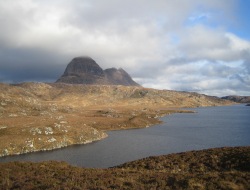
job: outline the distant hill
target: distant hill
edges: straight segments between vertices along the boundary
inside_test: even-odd
[[[221,98],[223,99],[233,101],[239,103],[250,103],[250,96],[242,96],[230,95],[232,96],[226,96]]]
[[[135,86],[140,86],[139,84],[134,81],[126,71],[120,68],[121,69],[112,68],[104,70],[91,58],[89,57],[84,56],[82,57],[77,57],[72,60],[67,66],[64,73],[56,82],[59,83],[80,84],[85,84],[106,85],[114,85]]]

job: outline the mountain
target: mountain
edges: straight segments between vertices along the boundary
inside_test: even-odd
[[[106,85],[114,85],[135,86],[141,86],[135,82],[130,76],[127,72],[120,68],[121,69],[112,68],[104,70],[91,58],[86,56],[81,56],[83,57],[77,57],[73,59],[72,60],[67,66],[63,74],[56,82],[59,83],[81,84],[85,84]]]
[[[250,103],[250,96],[242,96],[230,95],[232,96],[226,96],[221,98],[223,99],[233,101],[239,103]]]
[[[110,68],[105,70],[104,69],[105,76],[107,80],[108,82],[109,80],[109,83],[116,85],[134,86],[139,86],[139,84],[138,84],[134,81],[132,79],[128,73],[124,70],[121,68],[118,69],[114,68]]]
[[[64,72],[64,73],[56,82],[70,83],[75,84],[89,84],[100,83],[102,78],[106,77],[105,76],[104,73],[102,69],[94,60],[89,57],[76,57],[68,64]]]

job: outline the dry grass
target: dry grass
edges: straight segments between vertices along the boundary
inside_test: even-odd
[[[168,114],[183,111],[178,109],[185,107],[208,106],[222,105],[229,104],[229,102],[218,98],[193,93],[148,89],[139,87],[109,86],[80,85],[33,83],[26,83],[14,85],[4,84],[0,84],[0,156],[25,153],[42,150],[48,150],[76,144],[83,144],[104,138],[107,136],[104,132],[107,130],[115,130],[145,127],[160,123],[158,117]]]

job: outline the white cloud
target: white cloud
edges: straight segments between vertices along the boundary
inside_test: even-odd
[[[210,94],[225,94],[232,91],[248,94],[249,90],[250,54],[250,42],[228,31],[226,26],[234,17],[234,8],[237,2],[236,0],[219,1],[213,0],[190,0],[186,1],[180,0],[161,0],[151,1],[139,0],[133,1],[109,0],[105,1],[91,0],[74,0],[70,1],[62,0],[40,1],[30,0],[8,1],[0,0],[0,20],[1,24],[0,37],[0,76],[2,81],[16,81],[35,80],[53,80],[53,71],[55,80],[66,65],[73,57],[81,55],[88,55],[94,58],[103,68],[112,67],[121,67],[128,71],[135,79],[146,87],[165,88],[180,90],[187,90],[203,92]],[[18,72],[18,68],[13,70],[18,64],[26,68],[32,68],[33,75],[27,76]],[[49,76],[45,69],[40,69],[43,65],[47,67],[53,67]],[[39,79],[35,75],[39,73]]]

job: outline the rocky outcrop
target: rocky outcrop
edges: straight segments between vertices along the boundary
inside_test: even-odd
[[[58,121],[58,123],[54,123],[51,127],[27,127],[16,130],[16,134],[12,134],[12,138],[11,143],[5,144],[4,148],[0,149],[0,157],[4,156],[25,154],[25,153],[41,151],[46,151],[60,148],[65,147],[72,145],[79,144],[85,144],[100,140],[107,137],[107,135],[105,132],[99,131],[92,127],[84,125],[85,126],[71,126],[67,124],[67,121]],[[0,128],[0,133],[6,133],[11,134],[13,130],[9,127],[5,126]],[[7,136],[0,135],[4,138]],[[22,138],[16,137],[18,136],[22,136]]]
[[[64,74],[55,82],[60,83],[81,84],[87,84],[108,85],[114,85],[135,86],[141,86],[135,82],[130,76],[127,72],[120,68],[120,69],[113,68],[104,70],[91,58],[89,57],[76,57],[70,62],[66,68]]]
[[[233,101],[239,103],[250,103],[250,96],[237,96],[233,95],[231,96],[226,96],[221,98],[223,99]]]

